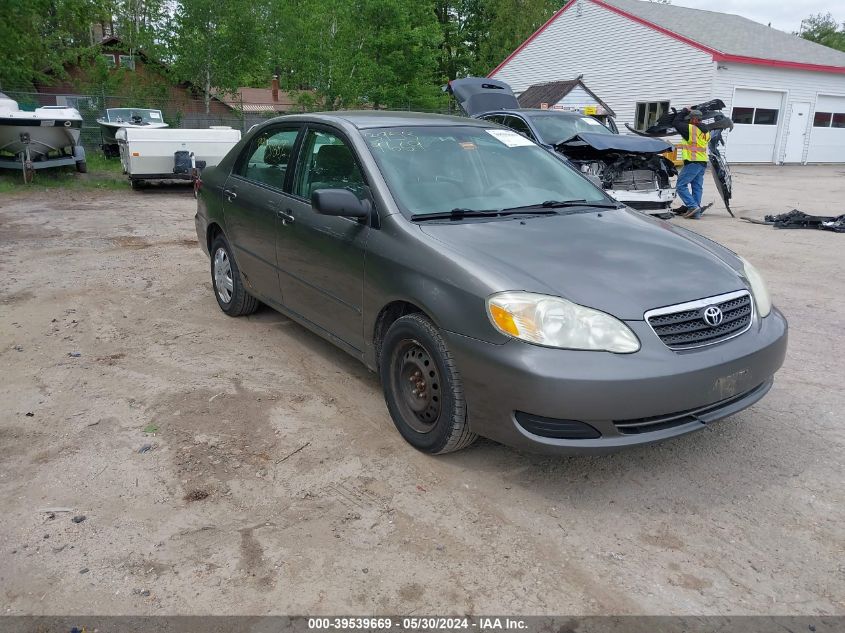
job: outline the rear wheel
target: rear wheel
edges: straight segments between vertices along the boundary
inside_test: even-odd
[[[87,162],[84,160],[81,161],[78,161],[75,163],[77,172],[80,173],[88,173]]]
[[[380,364],[380,376],[388,408],[395,425],[404,438],[418,450],[434,454],[453,452],[469,446],[478,436],[469,429],[461,379],[452,357],[438,329],[428,318],[420,314],[410,314],[397,319],[388,330],[381,345]]]
[[[213,241],[211,249],[211,271],[212,281],[215,297],[221,310],[229,316],[242,316],[254,313],[260,305],[258,301],[248,293],[244,287],[236,262],[232,256],[230,247],[222,235],[218,235]]]

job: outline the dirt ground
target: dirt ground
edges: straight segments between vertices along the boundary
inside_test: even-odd
[[[780,231],[731,219],[719,205],[692,227],[745,255],[760,267],[791,326],[789,355],[771,393],[753,408],[689,437],[605,457],[551,458],[525,454],[487,441],[446,457],[428,457],[407,446],[390,422],[375,375],[334,347],[266,308],[250,318],[231,319],[220,312],[212,295],[207,260],[197,246],[193,226],[195,202],[186,188],[127,191],[27,193],[0,198],[0,612],[11,614],[484,614],[845,614],[845,427],[843,423],[845,235],[811,231]],[[736,167],[736,215],[761,216],[793,209],[826,214],[845,213],[845,172],[841,167]]]

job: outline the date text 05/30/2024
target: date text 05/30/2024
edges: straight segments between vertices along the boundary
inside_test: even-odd
[[[519,618],[501,617],[478,617],[474,618],[458,617],[400,617],[396,618],[384,617],[320,617],[307,619],[307,630],[319,631],[324,630],[374,630],[389,631],[393,630],[402,631],[464,630],[487,631],[512,630],[526,630],[528,626],[525,620]]]

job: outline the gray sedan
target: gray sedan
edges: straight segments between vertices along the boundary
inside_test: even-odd
[[[278,117],[252,129],[218,166],[203,173],[196,222],[199,243],[210,256],[214,294],[221,310],[231,316],[250,314],[263,302],[337,345],[380,375],[388,410],[399,432],[413,447],[434,454],[465,448],[479,435],[518,447],[551,452],[600,451],[653,442],[692,432],[754,404],[769,391],[786,352],[787,322],[773,304],[762,278],[749,261],[697,234],[621,206],[555,156],[519,134],[489,122],[431,115],[382,112],[342,112]]]

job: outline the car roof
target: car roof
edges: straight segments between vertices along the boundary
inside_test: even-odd
[[[305,121],[331,123],[347,123],[359,129],[412,126],[455,126],[490,127],[491,123],[465,117],[413,112],[380,110],[365,110],[361,111],[344,111],[318,112],[284,116],[273,120]]]

